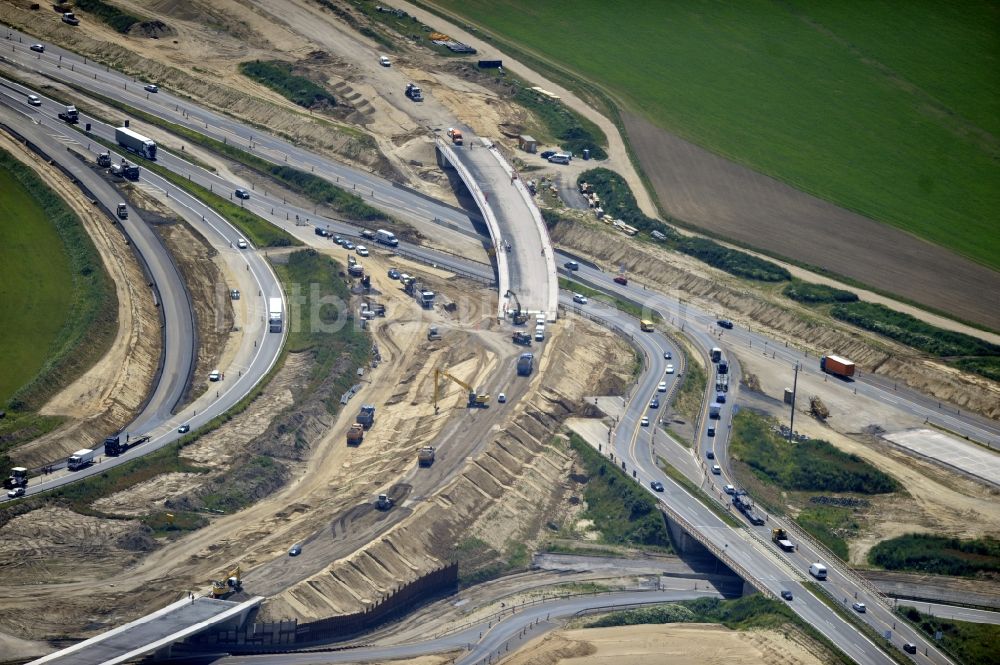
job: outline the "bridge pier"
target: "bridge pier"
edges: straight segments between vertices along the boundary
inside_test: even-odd
[[[454,167],[447,159],[444,153],[438,145],[435,145],[435,151],[436,161],[438,166],[443,169],[454,169]]]

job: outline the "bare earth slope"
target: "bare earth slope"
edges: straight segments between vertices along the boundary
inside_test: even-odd
[[[689,223],[740,242],[833,271],[917,302],[1000,331],[1000,312],[984,293],[1000,293],[1000,274],[945,249],[822,200],[714,154],[653,125],[635,114],[622,114],[630,142],[662,205],[669,214]]]

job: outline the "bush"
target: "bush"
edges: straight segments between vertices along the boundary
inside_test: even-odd
[[[580,174],[577,179],[577,184],[589,183],[601,199],[601,206],[610,217],[620,219],[642,231],[648,232],[656,230],[668,236],[675,236],[673,229],[657,219],[648,217],[642,213],[629,186],[622,176],[615,172],[605,168],[594,168]]]
[[[788,280],[792,277],[786,269],[773,263],[752,255],[725,247],[707,238],[695,237],[687,237],[676,240],[676,249],[708,264],[736,276],[759,281],[776,282]]]
[[[837,305],[832,308],[831,314],[836,318],[880,334],[933,355],[942,356],[1000,356],[1000,346],[985,341],[965,334],[942,329],[924,322],[908,314],[898,312],[876,303],[858,302]]]
[[[897,611],[917,625],[922,632],[930,638],[935,638],[939,632],[941,636],[939,644],[956,657],[957,662],[978,665],[1000,665],[1000,651],[995,647],[1000,641],[1000,626],[987,623],[973,623],[940,619],[920,612],[915,607],[901,606]]]
[[[792,442],[788,441],[771,429],[772,420],[748,410],[742,410],[735,416],[731,452],[733,456],[751,467],[757,476],[786,490],[841,492],[853,492],[867,494],[891,493],[899,489],[898,483],[891,477],[855,455],[842,452],[826,441],[815,439]]]
[[[559,142],[562,149],[580,156],[586,148],[593,159],[604,159],[608,156],[602,145],[607,141],[597,127],[577,114],[560,101],[541,94],[519,81],[513,100],[534,112],[546,126],[548,130]]]
[[[796,301],[808,304],[831,303],[848,303],[858,301],[858,296],[853,292],[835,288],[827,285],[817,284],[795,279],[783,289],[784,295]]]
[[[281,60],[264,61],[256,60],[242,63],[238,66],[242,74],[265,85],[298,105],[308,109],[329,106],[336,106],[336,100],[325,88],[304,77],[293,73],[293,64]]]
[[[867,556],[872,564],[890,570],[906,570],[943,575],[971,577],[984,573],[1000,573],[1000,540],[990,537],[966,540],[928,534],[908,534],[875,544]]]
[[[102,0],[76,0],[75,4],[77,8],[92,14],[100,19],[118,32],[123,34],[128,32],[132,26],[142,21],[142,19],[126,12],[113,5],[107,3]]]
[[[608,627],[645,624],[683,623],[719,623],[731,629],[740,630],[759,628],[774,628],[794,619],[794,615],[784,603],[757,595],[753,595],[733,600],[723,600],[715,598],[701,598],[656,606],[610,613],[588,623],[587,627]]]
[[[267,172],[294,190],[306,196],[312,201],[329,205],[338,211],[354,219],[369,221],[391,221],[390,217],[380,210],[364,202],[360,197],[345,190],[316,175],[283,165],[267,165]]]

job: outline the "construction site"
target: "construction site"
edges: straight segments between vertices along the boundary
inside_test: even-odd
[[[1,61],[0,146],[58,197],[90,237],[113,291],[117,318],[105,352],[28,408],[11,401],[0,427],[5,485],[0,517],[0,663],[236,661],[300,650],[323,650],[322,662],[503,663],[680,663],[975,662],[965,643],[942,641],[899,612],[901,604],[950,622],[999,627],[1000,382],[956,362],[788,298],[778,285],[735,275],[675,246],[697,234],[680,226],[669,236],[625,222],[583,177],[596,166],[618,173],[642,213],[661,218],[614,122],[468,26],[409,3],[122,0],[50,5],[13,0],[0,4],[12,56]],[[1000,335],[898,297],[747,250],[800,280],[844,290],[990,349],[1000,349]],[[886,564],[885,543],[921,535],[947,538],[971,569],[942,572]],[[601,136],[593,148],[566,158],[545,109],[510,92],[521,85]],[[797,456],[809,444],[870,484],[838,485]],[[122,120],[154,148],[151,159],[110,134]],[[134,180],[117,172],[117,150],[139,166]],[[313,89],[307,104],[288,90]]]

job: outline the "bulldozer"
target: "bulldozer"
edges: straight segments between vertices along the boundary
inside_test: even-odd
[[[427,336],[428,341],[442,340],[441,334],[437,326],[431,326],[428,331]]]
[[[519,301],[516,295],[512,290],[508,290],[505,295],[505,297],[513,298],[515,305],[515,310],[512,315],[512,320],[515,325],[522,325],[526,323],[528,318],[527,314],[522,311]]]
[[[435,414],[439,412],[440,380],[442,376],[453,381],[468,391],[468,401],[467,406],[470,408],[485,407],[489,402],[492,397],[487,393],[473,389],[470,385],[447,372],[447,371],[435,368],[434,393]]]
[[[240,566],[237,566],[228,572],[226,579],[222,580],[213,580],[212,585],[212,598],[219,598],[229,594],[229,593],[242,591],[242,587],[241,570]]]

